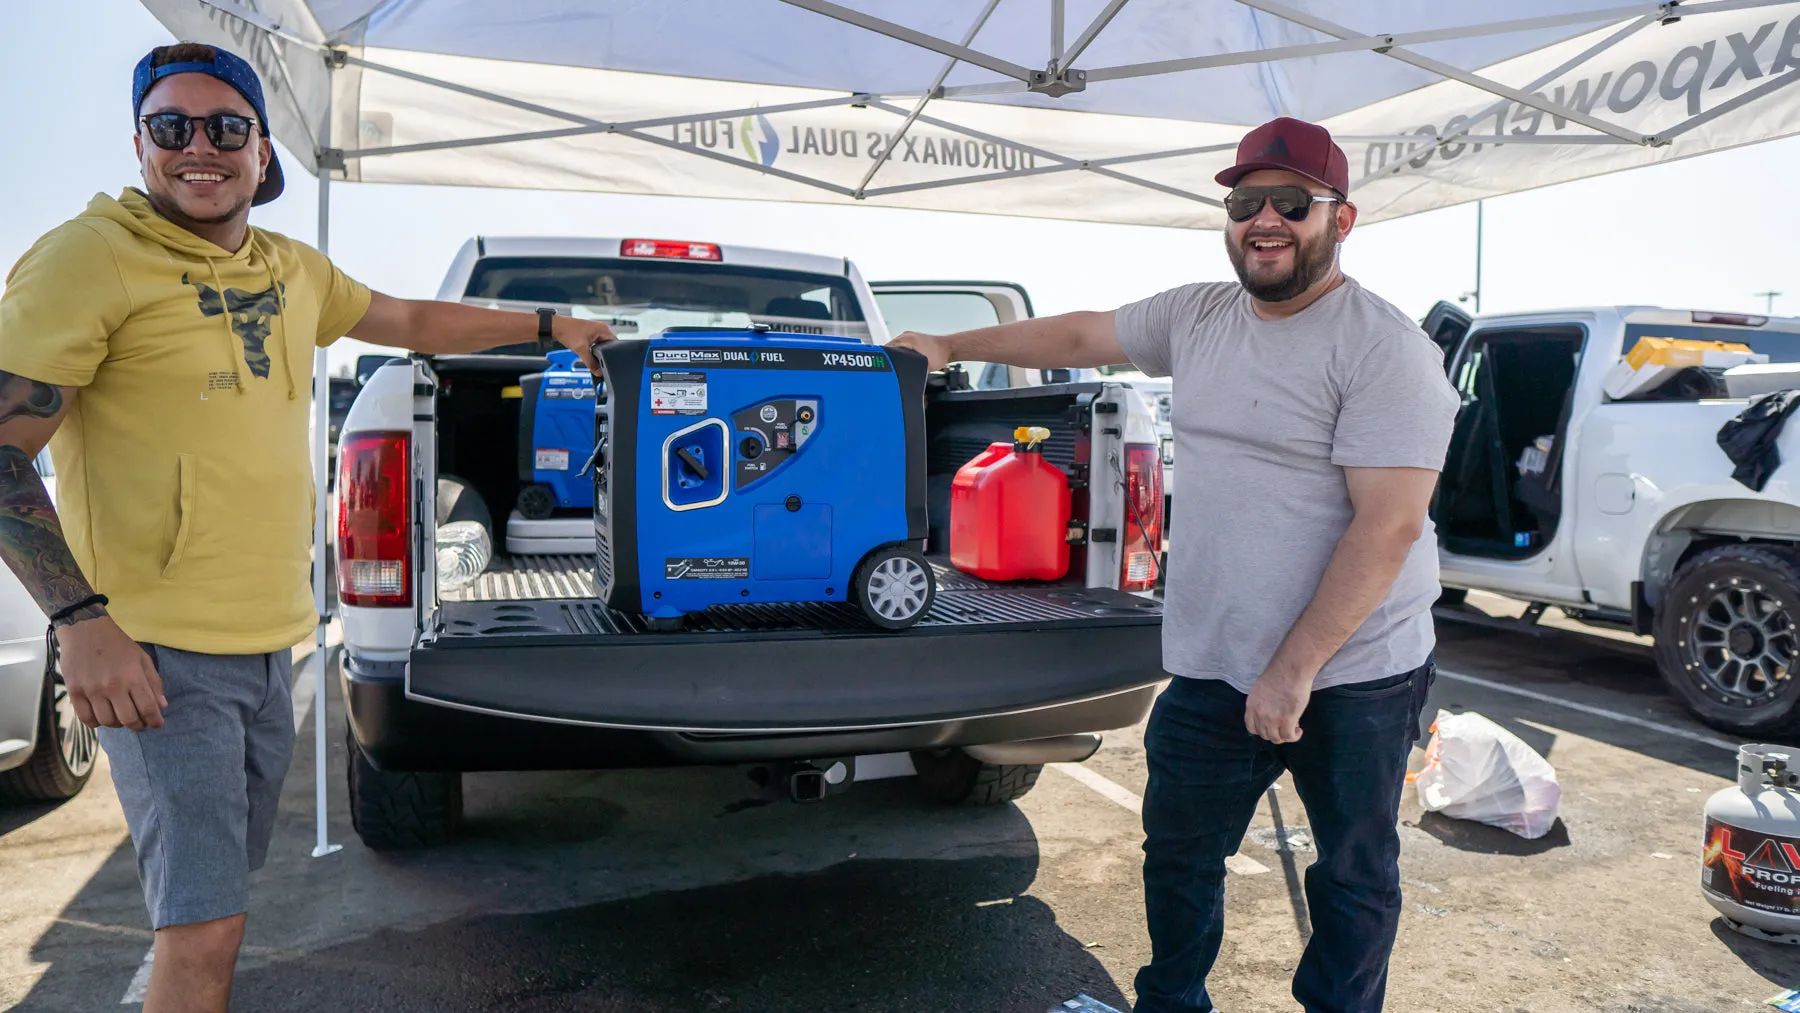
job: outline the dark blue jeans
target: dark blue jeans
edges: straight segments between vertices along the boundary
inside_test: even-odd
[[[1244,723],[1246,696],[1221,680],[1175,678],[1156,703],[1146,733],[1150,778],[1143,807],[1146,905],[1153,960],[1136,976],[1137,1013],[1205,1013],[1214,1009],[1205,986],[1223,937],[1225,859],[1238,848],[1262,795],[1284,769],[1289,771],[1308,815],[1319,858],[1305,873],[1305,892],[1313,930],[1293,979],[1293,994],[1308,1013],[1379,1013],[1383,1004],[1389,959],[1401,910],[1397,821],[1407,764],[1435,667],[1430,661],[1419,670],[1385,679],[1315,691],[1302,717],[1300,741],[1278,745],[1250,734]]]

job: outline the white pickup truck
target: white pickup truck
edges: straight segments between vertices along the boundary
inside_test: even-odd
[[[1433,508],[1448,608],[1462,607],[1466,589],[1485,590],[1532,603],[1525,620],[1532,623],[1551,605],[1576,619],[1654,636],[1658,667],[1673,692],[1704,722],[1742,735],[1764,735],[1800,720],[1800,680],[1793,677],[1800,645],[1800,473],[1800,430],[1784,430],[1776,445],[1785,462],[1758,491],[1733,479],[1734,464],[1716,443],[1719,429],[1748,406],[1744,398],[1609,400],[1603,389],[1606,373],[1644,336],[1739,342],[1777,362],[1800,362],[1800,320],[1642,307],[1615,307],[1474,318],[1443,302],[1424,321],[1425,330],[1446,349],[1447,369],[1464,401]]]
[[[521,376],[544,370],[546,348],[525,344],[476,355],[380,357],[358,366],[360,388],[339,439],[337,573],[345,649],[341,675],[349,719],[349,801],[358,835],[373,848],[424,847],[456,833],[463,771],[741,764],[759,789],[809,802],[846,789],[856,780],[914,772],[933,795],[955,804],[1000,803],[1028,791],[1045,762],[1085,760],[1099,745],[1099,731],[1132,725],[1146,714],[1160,681],[1160,604],[1152,594],[1160,568],[1162,493],[1156,425],[1138,393],[1117,383],[1068,383],[1058,370],[996,377],[985,363],[933,377],[926,394],[928,554],[936,559],[940,592],[925,621],[903,634],[879,632],[851,606],[720,606],[683,632],[652,632],[641,617],[609,610],[596,596],[591,519],[557,554],[507,554],[500,529],[521,488]],[[870,286],[848,260],[707,243],[486,237],[469,241],[452,263],[439,298],[605,319],[628,341],[679,326],[717,326],[856,335],[878,345],[899,329],[946,331],[1018,319],[1031,311],[1022,289],[999,283],[909,282]],[[1051,428],[1044,455],[1072,476],[1072,571],[1060,583],[999,586],[944,567],[950,481],[957,468],[1023,424]],[[468,515],[471,489],[492,518],[496,556],[472,585],[440,591],[434,554],[436,526]]]

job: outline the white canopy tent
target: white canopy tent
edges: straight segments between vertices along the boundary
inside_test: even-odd
[[[176,37],[222,45],[252,60],[263,76],[274,133],[304,169],[320,175],[320,246],[327,244],[329,180],[422,183],[876,205],[1193,228],[1222,228],[1221,190],[1211,181],[1248,127],[1280,114],[1325,124],[1348,153],[1353,198],[1366,222],[1785,136],[1799,130],[1800,2],[1764,0],[1623,3],[1611,0],[1335,0],[637,0],[142,0]],[[323,692],[316,707],[320,855],[326,853]],[[320,433],[327,404],[323,361],[315,368]],[[314,570],[320,615],[327,614],[322,568]],[[313,673],[324,676],[323,624]],[[314,449],[323,488],[324,446]]]

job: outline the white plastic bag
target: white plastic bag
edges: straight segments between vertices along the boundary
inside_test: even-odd
[[[1476,712],[1456,714],[1441,709],[1432,727],[1433,734],[1426,751],[1427,765],[1410,778],[1416,782],[1419,801],[1425,810],[1500,827],[1530,840],[1545,836],[1558,817],[1561,790],[1553,767],[1520,738]]]

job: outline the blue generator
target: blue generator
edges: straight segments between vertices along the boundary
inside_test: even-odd
[[[646,615],[655,629],[679,629],[686,615],[727,604],[852,602],[878,627],[903,630],[923,618],[935,597],[935,576],[921,551],[926,534],[924,416],[925,359],[912,352],[870,346],[854,338],[774,333],[758,330],[674,329],[648,340],[614,342],[601,347],[602,389],[595,406],[594,510],[599,595],[615,610]]]
[[[521,376],[520,392],[521,402],[519,450],[520,493],[516,504],[521,515],[534,521],[548,518],[558,509],[591,510],[594,491],[592,479],[582,470],[592,457],[594,445],[594,380],[587,367],[580,363],[573,351],[561,349],[548,354],[549,366],[542,372]]]

